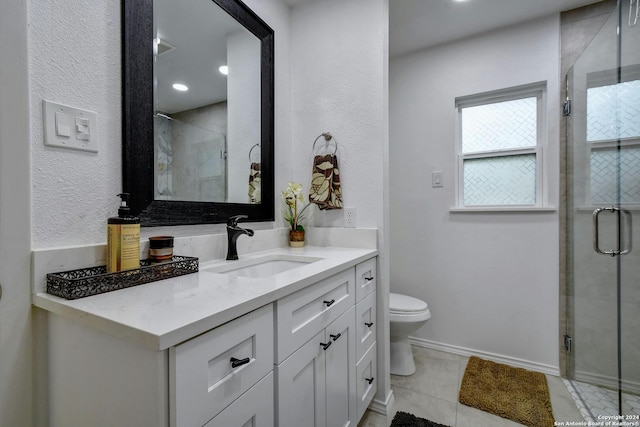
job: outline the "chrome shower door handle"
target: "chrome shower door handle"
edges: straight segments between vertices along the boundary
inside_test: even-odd
[[[624,243],[624,248],[620,252],[621,255],[624,255],[630,253],[632,249],[632,216],[630,211],[624,209],[620,209],[621,214],[625,219],[625,223],[626,239]]]
[[[615,250],[601,250],[599,246],[599,216],[603,211],[614,212],[616,208],[612,206],[606,208],[598,208],[594,210],[592,215],[593,221],[593,248],[597,254],[616,256]]]
[[[613,206],[603,207],[595,209],[592,214],[593,222],[593,248],[598,254],[614,256],[628,254],[631,250],[632,246],[631,242],[632,236],[632,223],[631,214],[628,210],[617,208]],[[612,213],[619,212],[621,218],[624,217],[625,221],[626,238],[624,244],[624,249],[620,249],[621,243],[618,243],[618,249],[602,250],[599,243],[599,215],[604,211],[610,212]]]

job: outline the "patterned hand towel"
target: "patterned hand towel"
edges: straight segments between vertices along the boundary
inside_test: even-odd
[[[261,204],[261,173],[260,169],[261,163],[255,163],[251,163],[250,169],[249,180],[249,191],[248,189],[249,203],[252,204]]]
[[[337,156],[331,154],[326,155],[316,155],[314,158],[309,198],[310,202],[318,205],[319,209],[323,210],[334,209],[341,209],[343,206]]]

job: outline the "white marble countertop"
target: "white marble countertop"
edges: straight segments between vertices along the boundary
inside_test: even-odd
[[[82,323],[106,333],[132,341],[153,350],[162,351],[325,278],[377,255],[377,250],[334,247],[307,246],[301,249],[281,248],[241,255],[241,261],[211,261],[200,264],[200,272],[75,300],[67,300],[40,291],[34,295],[33,304],[37,307]],[[227,263],[244,263],[263,256],[283,254],[314,257],[320,260],[265,278],[248,278],[203,271],[209,268]]]

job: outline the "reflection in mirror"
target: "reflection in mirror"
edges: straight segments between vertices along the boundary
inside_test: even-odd
[[[260,40],[210,0],[188,0],[177,2],[170,0],[154,0],[154,107],[155,199],[164,200],[260,203],[260,153],[249,156],[252,147],[260,143]]]
[[[208,129],[190,124],[157,112],[154,118],[155,140],[154,150],[155,154],[155,200],[205,201],[222,202],[227,201],[226,193],[226,139],[224,135]]]
[[[273,30],[240,0],[186,0],[179,2],[163,0],[121,0],[123,8],[122,68],[123,80],[123,190],[131,194],[131,211],[140,217],[143,226],[213,223],[225,222],[230,215],[248,214],[248,221],[272,221],[274,217],[274,95]],[[174,90],[174,83],[180,83],[188,89],[181,92]],[[222,75],[219,70],[222,65],[228,66],[228,74]]]

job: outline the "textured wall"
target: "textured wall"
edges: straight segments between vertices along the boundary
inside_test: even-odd
[[[453,213],[448,209],[455,205],[454,176],[456,172],[455,131],[455,97],[546,80],[548,93],[547,111],[547,144],[544,148],[550,203],[557,206],[558,188],[558,133],[559,16],[553,16],[416,53],[392,58],[390,66],[390,187],[391,291],[404,293],[426,300],[433,316],[415,335],[427,345],[449,349],[492,354],[530,362],[544,370],[556,370],[558,365],[558,219],[557,212],[501,213]],[[444,171],[444,188],[431,188],[431,171]]]
[[[386,72],[385,57],[387,17],[381,10],[380,2],[372,2],[365,0],[339,1],[314,1],[306,6],[294,8],[292,29],[294,36],[292,40],[293,110],[294,130],[293,134],[294,154],[294,177],[308,190],[310,182],[313,156],[312,147],[315,139],[323,132],[330,132],[338,142],[338,155],[344,205],[357,208],[357,227],[379,227],[382,223],[383,153],[386,146],[386,113],[384,104]],[[343,226],[343,214],[341,210],[319,212],[315,207],[314,224],[321,226]],[[319,139],[315,153],[324,154],[334,150],[333,142],[323,150],[324,138]]]
[[[105,226],[106,218],[116,214],[118,203],[117,193],[121,191],[121,145],[120,22],[120,0],[111,0],[102,2],[76,0],[67,2],[36,1],[29,6],[30,36],[31,130],[33,231],[32,236],[33,248],[39,248],[101,242],[106,241]],[[43,143],[42,99],[97,112],[98,154],[45,147]]]
[[[58,2],[35,0],[29,6],[30,112],[31,127],[32,219],[32,241],[34,249],[101,243],[106,241],[106,219],[117,214],[118,199],[116,195],[122,189],[121,170],[121,99],[120,0],[95,1],[81,0]],[[280,184],[288,178],[279,178],[292,168],[289,161],[283,161],[290,153],[290,137],[289,42],[289,9],[279,0],[247,0],[247,4],[262,17],[276,32],[276,146],[277,153],[276,182]],[[42,99],[97,112],[98,154],[45,147],[43,143]]]

